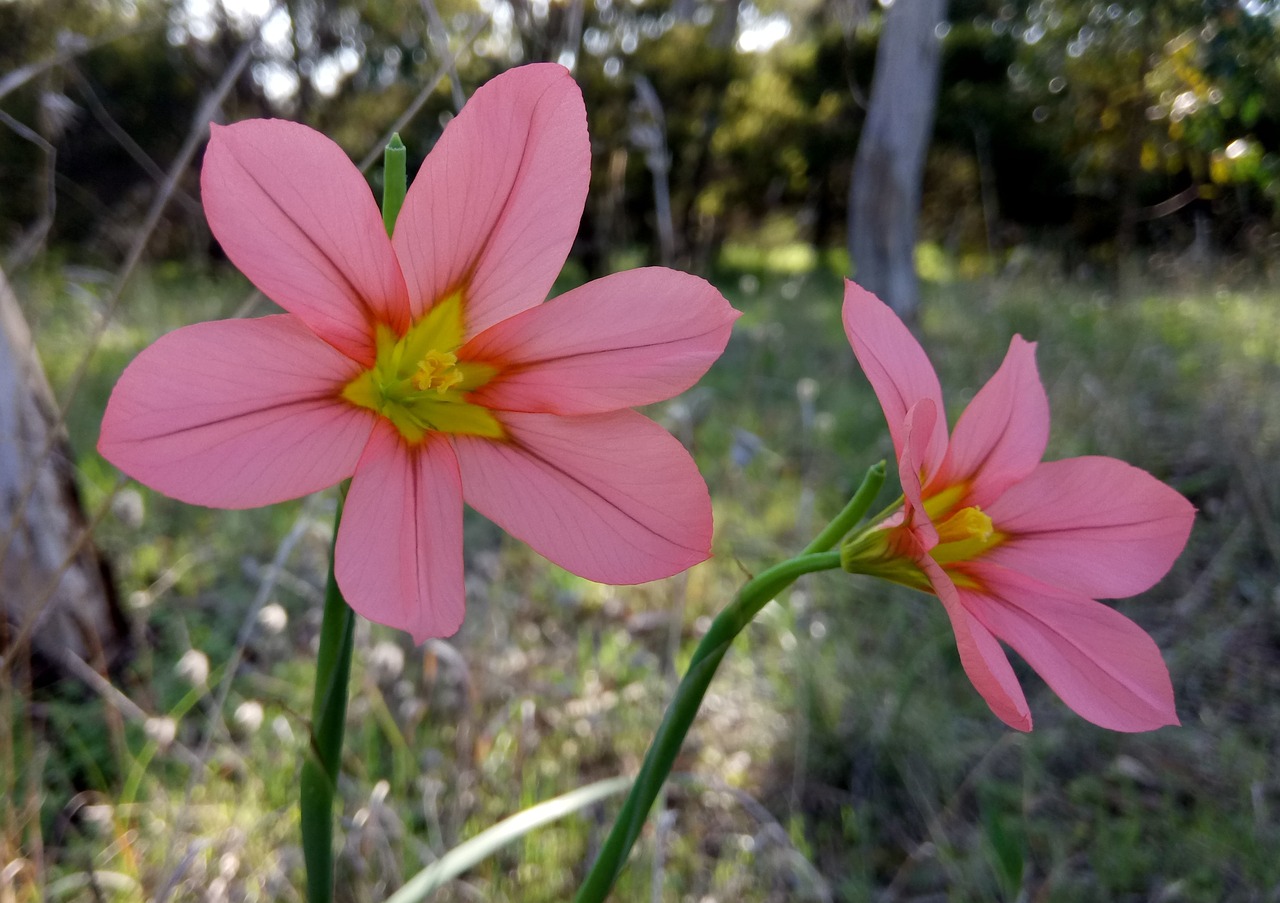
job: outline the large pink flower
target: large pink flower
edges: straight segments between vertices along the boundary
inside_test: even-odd
[[[537,64],[502,74],[481,88],[439,139],[410,188],[391,240],[364,178],[334,143],[300,124],[254,120],[214,130],[203,167],[202,192],[208,221],[228,257],[288,314],[190,325],[159,339],[128,367],[111,395],[98,446],[104,457],[147,485],[188,503],[228,508],[260,506],[303,495],[352,478],[336,546],[336,580],[353,609],[370,619],[406,630],[418,641],[454,633],[463,618],[462,507],[464,501],[551,560],[589,580],[633,584],[668,576],[708,558],[713,524],[707,489],[689,455],[667,431],[629,408],[666,399],[692,385],[722,352],[737,314],[706,281],[662,268],[639,269],[597,280],[544,303],[574,239],[588,188],[590,152],[581,92],[563,67]]]
[[[847,283],[843,312],[846,333],[886,415],[899,464],[905,507],[870,533],[853,539],[842,552],[846,568],[885,577],[938,595],[951,620],[965,672],[995,713],[1011,726],[1028,731],[1032,723],[1026,700],[998,639],[1015,649],[1075,712],[1100,726],[1123,731],[1141,731],[1178,723],[1168,671],[1153,640],[1137,624],[1093,599],[1125,597],[1148,589],[1168,571],[1189,536],[1195,510],[1182,496],[1145,472],[1110,457],[1084,457],[1042,463],[1049,432],[1048,402],[1034,362],[1035,345],[1015,336],[1002,366],[967,406],[949,438],[939,381],[922,348],[888,307],[854,283]]]

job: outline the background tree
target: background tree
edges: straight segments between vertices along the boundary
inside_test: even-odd
[[[1037,127],[1052,137],[1067,171],[1074,210],[1072,232],[1080,244],[1106,247],[1105,261],[1122,261],[1143,244],[1176,242],[1179,246],[1231,245],[1257,215],[1273,216],[1277,158],[1279,66],[1274,53],[1280,9],[1275,3],[1202,2],[1187,0],[1074,4],[1046,0],[1028,5],[1022,17],[1010,17],[1005,28],[1018,39],[1018,51],[1008,79],[1013,95],[1031,103]],[[1218,234],[1211,236],[1210,211]]]
[[[856,0],[740,0],[599,0],[559,3],[489,0],[281,0],[265,12],[226,2],[203,7],[175,0],[109,2],[12,0],[0,5],[0,61],[7,78],[81,40],[96,47],[70,65],[49,66],[0,98],[0,177],[11,190],[0,193],[0,234],[11,266],[45,243],[85,247],[104,265],[121,253],[115,242],[141,214],[193,108],[243,40],[261,28],[252,65],[225,104],[227,119],[274,114],[301,119],[333,136],[351,155],[362,159],[404,109],[422,103],[401,131],[416,160],[426,153],[458,105],[451,76],[419,99],[443,69],[468,90],[506,67],[544,58],[570,63],[587,96],[595,151],[592,199],[577,251],[590,270],[602,271],[619,252],[659,258],[651,172],[635,143],[637,78],[650,82],[665,118],[673,253],[678,261],[704,271],[714,265],[722,241],[807,241],[823,248],[849,244],[861,279],[891,297],[913,297],[910,217],[920,208],[919,237],[962,257],[987,259],[976,271],[998,269],[1014,246],[1092,266],[1193,245],[1228,253],[1266,247],[1280,196],[1280,66],[1273,51],[1280,36],[1280,4],[1273,2],[1146,0],[1076,4],[1047,0],[953,0],[944,26],[936,3],[918,49],[937,52],[942,102],[924,161],[924,190],[886,203],[895,179],[874,177],[875,165],[917,171],[923,137],[913,154],[875,150],[886,123],[921,117],[929,95],[913,75],[894,104],[869,104],[874,66],[907,65],[914,57],[892,47],[896,16],[914,15],[920,2],[885,7]],[[210,244],[199,214],[197,173],[193,168],[152,252],[168,258],[205,257]],[[848,221],[881,209],[902,208],[904,224],[845,229]],[[861,190],[850,191],[853,151],[864,130]],[[877,272],[892,243],[900,288]]]
[[[90,538],[77,487],[70,445],[21,310],[4,273],[0,269],[0,574],[0,647],[16,649],[21,656],[34,650],[47,664],[62,665],[67,653],[105,667],[123,652],[127,634],[115,590]]]
[[[941,51],[940,29],[945,17],[946,0],[913,0],[894,3],[884,15],[866,123],[858,144],[849,202],[849,246],[858,282],[885,300],[903,317],[913,317],[920,301],[914,258],[921,193],[921,183],[935,108]]]

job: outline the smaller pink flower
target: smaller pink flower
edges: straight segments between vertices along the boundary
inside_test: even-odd
[[[689,454],[668,432],[630,408],[668,399],[695,383],[724,349],[737,313],[706,281],[668,269],[648,268],[608,276],[544,302],[576,236],[590,177],[590,149],[582,95],[565,68],[548,64],[513,69],[484,85],[442,134],[409,189],[391,239],[365,180],[337,145],[303,125],[273,119],[214,128],[202,171],[202,197],[211,229],[232,262],[288,313],[256,319],[209,322],[178,329],[143,351],[123,373],[108,404],[98,446],[104,457],[151,488],[188,503],[227,508],[264,506],[352,479],[336,543],[335,577],[350,606],[367,618],[410,632],[416,641],[455,633],[463,617],[462,511],[464,501],[551,560],[580,576],[606,583],[640,583],[672,575],[709,557],[713,518],[707,489]]]
[[[1110,457],[1085,457],[1042,463],[1049,433],[1049,405],[1035,365],[1034,344],[1014,336],[1003,365],[966,407],[949,438],[939,381],[923,349],[895,314],[873,295],[849,281],[842,315],[850,343],[884,410],[898,459],[905,507],[869,533],[853,537],[841,553],[847,570],[880,576],[938,595],[951,621],[964,670],[994,712],[1010,726],[1028,731],[1033,723],[1022,691],[998,639],[1015,649],[1077,714],[1105,728],[1138,732],[1178,723],[1169,673],[1152,638],[1132,621],[1094,599],[1126,597],[1146,590],[1166,574],[1188,539],[1195,510],[1181,495],[1143,471]]]

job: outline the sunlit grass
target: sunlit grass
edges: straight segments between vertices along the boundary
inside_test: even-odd
[[[1280,551],[1268,538],[1280,506],[1271,475],[1280,445],[1280,296],[1272,291],[1162,291],[1124,299],[1107,290],[1031,280],[928,285],[922,339],[939,367],[953,416],[997,367],[1014,331],[1035,340],[1054,415],[1050,457],[1102,453],[1130,459],[1184,490],[1201,510],[1191,548],[1162,586],[1120,606],[1155,635],[1172,669],[1184,728],[1130,738],[1095,729],[1069,712],[1024,668],[1038,731],[1026,738],[1006,732],[965,680],[943,612],[928,597],[833,573],[807,578],[752,625],[729,656],[677,766],[657,870],[654,830],[644,836],[614,899],[649,900],[655,879],[665,900],[861,900],[943,894],[950,900],[1047,899],[1253,900],[1280,883],[1277,777],[1270,765],[1279,726],[1275,613]],[[344,900],[381,900],[424,865],[504,817],[593,780],[634,772],[697,634],[748,575],[794,552],[843,504],[867,465],[891,453],[881,415],[842,334],[839,277],[785,243],[763,255],[730,248],[713,278],[744,312],[727,353],[696,390],[650,411],[693,447],[713,493],[717,557],[680,578],[638,588],[605,588],[563,573],[476,518],[468,518],[468,619],[458,638],[418,650],[384,628],[360,627],[343,770],[340,887]],[[97,531],[136,626],[137,653],[116,686],[152,720],[140,724],[70,681],[34,690],[5,683],[0,700],[0,836],[16,899],[92,899],[91,870],[101,899],[301,899],[295,775],[306,744],[312,658],[332,508],[327,498],[243,513],[185,507],[130,484]],[[117,475],[92,452],[105,397],[124,362],[162,331],[238,310],[247,289],[238,276],[149,270],[105,332],[68,418],[87,507],[108,503]],[[442,902],[567,900],[608,827],[615,800],[524,837],[431,898]],[[97,322],[97,282],[53,268],[27,285],[32,321],[54,386],[64,392]],[[262,612],[252,606],[282,539],[297,527],[299,539]],[[218,707],[224,671],[234,659],[225,705]]]

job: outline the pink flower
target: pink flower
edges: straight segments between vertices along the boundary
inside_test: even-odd
[[[878,575],[938,595],[951,621],[964,670],[994,712],[1011,727],[1029,731],[1032,723],[1025,698],[998,639],[1015,649],[1074,711],[1098,725],[1120,731],[1142,731],[1178,723],[1168,671],[1153,640],[1135,623],[1093,599],[1130,596],[1148,589],[1166,573],[1187,542],[1195,510],[1181,495],[1141,470],[1106,456],[1041,462],[1049,432],[1048,402],[1034,362],[1035,345],[1015,336],[1002,366],[967,406],[949,439],[939,381],[922,348],[887,306],[855,284],[847,282],[843,314],[847,335],[886,415],[899,464],[905,507],[870,533],[853,539],[841,552],[847,570]]]
[[[481,88],[439,139],[409,190],[391,240],[364,178],[334,143],[300,124],[253,120],[214,130],[203,167],[202,190],[208,223],[231,261],[288,313],[256,319],[209,322],[178,329],[142,352],[117,383],[104,418],[98,450],[122,470],[160,492],[192,504],[243,509],[297,497],[352,478],[336,545],[335,577],[353,609],[372,620],[406,630],[418,641],[455,632],[463,617],[462,509],[464,501],[551,560],[589,580],[634,584],[675,574],[708,557],[713,523],[707,489],[688,453],[670,434],[629,407],[665,400],[692,385],[722,352],[737,314],[706,281],[670,270],[650,267],[605,277],[543,303],[574,241],[588,186],[590,153],[582,94],[563,67],[537,64],[502,74]]]

